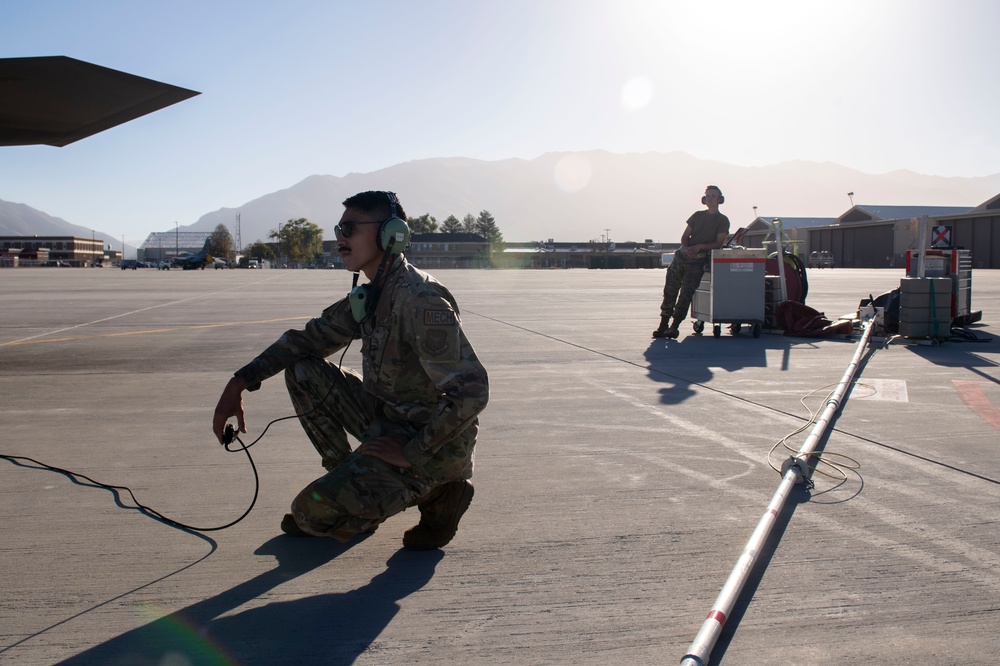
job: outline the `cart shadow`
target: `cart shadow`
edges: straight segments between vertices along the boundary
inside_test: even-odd
[[[660,403],[667,405],[677,405],[694,396],[696,386],[707,385],[714,377],[716,371],[733,372],[750,367],[766,367],[768,350],[787,350],[791,348],[790,340],[777,336],[764,336],[753,339],[745,327],[739,334],[731,335],[727,333],[718,339],[711,335],[689,333],[673,340],[654,339],[644,353],[650,378],[665,385],[659,389]]]

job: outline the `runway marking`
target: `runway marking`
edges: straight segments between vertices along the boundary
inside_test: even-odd
[[[908,397],[906,380],[879,379],[869,379],[865,378],[858,381],[857,387],[871,387],[875,392],[870,395],[864,395],[859,392],[857,394],[853,393],[851,397],[860,400],[880,400],[887,401],[908,402]]]
[[[964,380],[951,380],[960,398],[970,411],[986,423],[1000,431],[1000,409],[994,406],[983,390],[982,386],[993,386],[989,383]]]
[[[685,431],[687,435],[706,440],[714,441],[729,450],[734,452],[746,460],[749,466],[743,471],[736,474],[730,478],[734,479],[750,474],[753,468],[762,463],[762,453],[748,441],[731,439],[716,430],[677,416],[624,392],[616,390],[588,380],[587,383],[604,391],[610,395],[629,404],[633,407],[646,412],[670,423],[675,431]],[[712,477],[709,481],[710,485],[716,485],[731,480]]]
[[[44,340],[34,339],[47,334],[42,334],[21,340],[0,344],[0,347],[55,343],[112,337],[116,337],[162,333],[189,330],[215,328],[241,325],[249,325],[310,319],[309,315],[265,320],[232,322],[198,325],[182,326],[178,327],[98,334],[83,336],[43,339]]]
[[[5,343],[0,343],[0,347],[17,345],[43,337],[73,330],[127,316],[163,307],[180,304],[189,301],[225,293],[280,278],[282,276],[275,276],[253,282],[248,284],[235,286],[227,289],[201,294],[178,300],[146,307],[96,320],[75,325]]]
[[[936,529],[877,502],[872,502],[863,494],[853,499],[854,505],[879,523],[859,528],[857,524],[826,511],[796,512],[796,521],[802,520],[808,527],[828,530],[847,539],[854,538],[874,549],[890,551],[908,559],[929,570],[960,576],[1000,591],[1000,576],[990,573],[998,570],[1000,559],[993,551],[956,538],[949,529]],[[718,477],[709,466],[693,466],[679,461],[685,457],[673,449],[661,452],[644,451],[612,446],[625,455],[641,460],[647,465],[666,469],[690,479],[733,495],[748,503],[766,500],[767,496],[753,489],[746,489]],[[751,455],[748,445],[725,437],[716,437],[709,428],[686,420],[632,396],[622,390],[609,389],[598,382],[584,380],[587,384],[599,388],[613,397],[667,421],[677,430],[698,437],[709,437],[736,454],[755,460],[760,454]],[[918,540],[911,544],[883,527],[888,526]],[[914,491],[911,495],[923,504],[928,498],[927,491]],[[561,424],[564,428],[593,426],[574,422]],[[553,427],[552,421],[544,421],[545,425]],[[615,430],[619,426],[607,426]]]

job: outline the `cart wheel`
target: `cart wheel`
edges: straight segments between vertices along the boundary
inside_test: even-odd
[[[752,338],[759,338],[761,333],[761,322],[754,322],[752,326]]]
[[[721,336],[721,325],[716,323],[713,327],[713,336],[717,338]]]
[[[740,333],[742,326],[740,323],[732,323],[729,328],[732,335],[737,335]]]
[[[693,322],[693,329],[695,333],[700,335],[703,331],[705,325],[703,321],[697,320]]]

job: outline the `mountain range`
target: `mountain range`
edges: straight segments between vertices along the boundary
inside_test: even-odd
[[[72,224],[61,218],[51,216],[26,204],[9,202],[0,199],[0,236],[73,236],[79,238],[93,238],[102,239],[106,245],[118,250],[122,249],[122,239],[116,239],[108,234],[82,226]]]
[[[760,167],[747,167],[696,158],[683,152],[618,154],[602,151],[548,153],[532,160],[512,159],[489,161],[457,157],[414,160],[368,173],[350,173],[344,176],[313,175],[292,186],[232,207],[219,208],[180,230],[211,231],[221,222],[235,234],[238,214],[241,243],[268,239],[268,234],[286,221],[304,217],[324,228],[329,239],[343,210],[341,201],[359,191],[385,188],[396,192],[409,217],[429,214],[439,220],[490,211],[506,241],[584,241],[603,238],[619,241],[677,242],[689,215],[698,209],[706,184],[720,185],[727,199],[721,210],[728,215],[734,228],[747,225],[757,217],[837,217],[855,204],[973,207],[1000,193],[1000,173],[981,177],[947,177],[923,175],[906,170],[874,175],[831,163],[796,161]],[[0,235],[34,235],[74,234],[85,238],[93,232],[25,206],[0,201]]]

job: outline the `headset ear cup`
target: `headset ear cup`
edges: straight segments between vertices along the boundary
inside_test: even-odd
[[[396,239],[392,246],[392,254],[402,254],[409,243],[410,230],[406,222],[397,217],[392,217],[384,222],[379,229],[378,240],[380,248],[384,251],[389,250],[390,240]]]
[[[719,199],[720,205],[725,203],[725,198],[721,193]]]
[[[353,288],[349,294],[349,303],[353,317],[357,323],[362,323],[371,316],[375,301],[368,286],[369,285],[360,285]]]
[[[701,199],[701,203],[704,205],[707,204],[707,198],[703,196]]]

